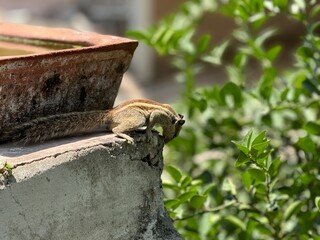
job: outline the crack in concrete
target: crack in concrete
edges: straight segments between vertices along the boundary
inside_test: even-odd
[[[37,158],[29,161],[27,162],[23,162],[16,164],[14,164],[12,169],[14,169],[20,166],[29,165],[27,164],[32,164],[32,163],[40,161],[50,157],[56,158],[61,155],[72,152],[79,152],[86,149],[95,147],[100,146],[106,147],[109,145],[115,144],[113,142],[103,143],[100,142],[92,145],[80,147],[78,149],[66,150],[65,150],[61,152],[50,155],[45,155],[47,156]],[[117,143],[118,141],[114,142]]]
[[[33,237],[34,240],[37,236],[40,240],[41,238],[38,234],[37,235],[31,227],[24,212],[25,210],[21,203],[19,203],[21,202],[17,200],[12,191],[12,189],[9,185],[9,190],[11,198],[13,199],[16,204],[20,207],[21,211],[19,211],[19,215],[22,216],[23,219],[26,224],[28,229],[30,233],[30,236]]]

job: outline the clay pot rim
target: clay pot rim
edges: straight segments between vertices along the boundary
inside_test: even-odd
[[[33,53],[21,55],[6,56],[0,57],[0,62],[3,61],[14,59],[28,58],[38,56],[49,56],[64,53],[84,52],[104,49],[109,50],[123,49],[133,53],[138,44],[138,41],[126,38],[109,35],[104,35],[92,32],[85,32],[64,28],[56,28],[36,26],[4,22],[0,22],[0,36],[5,37],[21,39],[37,40],[47,42],[45,41],[66,44],[81,46],[76,48],[55,49],[49,50],[44,53]]]

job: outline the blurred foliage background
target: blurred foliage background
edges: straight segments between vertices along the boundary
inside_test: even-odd
[[[185,239],[320,239],[320,77],[320,2],[311,0],[189,0],[182,4],[179,11],[164,18],[158,23],[143,31],[128,31],[128,36],[142,41],[151,46],[161,55],[170,57],[172,64],[178,71],[177,79],[184,87],[180,100],[176,105],[177,111],[186,115],[187,123],[179,137],[167,146],[165,157],[167,166],[164,174],[170,176],[170,181],[164,181],[165,203],[177,229]],[[291,53],[294,57],[294,62],[289,68],[279,69],[277,61],[285,46],[275,43],[270,44],[270,39],[277,34],[277,25],[267,29],[267,23],[279,15],[302,25],[304,30],[298,47]],[[198,28],[205,14],[218,13],[232,19],[236,26],[231,36],[222,43],[214,44],[212,35],[199,35]],[[228,80],[222,84],[196,87],[197,78],[207,64],[220,66],[225,70]],[[252,78],[249,70],[253,65],[257,70],[258,74]],[[227,50],[231,56],[227,60],[224,56]],[[212,25],[219,25],[218,21]]]

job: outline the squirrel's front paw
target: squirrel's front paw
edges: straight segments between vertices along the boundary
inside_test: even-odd
[[[122,138],[128,141],[129,144],[134,144],[134,139],[128,135],[124,133],[116,133],[117,136]]]

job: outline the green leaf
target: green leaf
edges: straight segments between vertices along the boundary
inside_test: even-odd
[[[318,93],[316,94],[320,95],[320,91],[317,87],[310,79],[307,79],[303,81],[302,84],[305,89],[310,93]]]
[[[273,36],[274,36],[277,31],[277,29],[268,29],[270,30],[265,30],[264,32],[259,35],[260,36],[256,38],[255,43],[257,47],[261,48],[266,40]]]
[[[262,131],[262,132],[257,135],[259,136],[256,136],[252,142],[252,146],[256,144],[258,144],[263,143],[266,139],[266,131]]]
[[[243,143],[242,142],[232,141],[231,142],[235,144],[238,149],[246,156],[247,156],[249,152],[249,148],[247,146],[243,146]]]
[[[258,183],[260,184],[256,184],[256,193],[264,195],[268,194],[267,193],[267,188],[265,184],[263,183],[264,184]]]
[[[246,227],[244,221],[240,220],[240,219],[233,215],[229,215],[224,218],[224,219],[236,227],[237,227],[244,231]]]
[[[313,58],[313,54],[314,54],[311,48],[306,46],[303,46],[297,49],[297,55],[300,56],[303,60],[307,61],[309,59]],[[307,72],[307,70],[305,69],[301,69],[300,72],[303,73],[303,72]]]
[[[231,96],[233,101],[232,104],[234,106],[229,106],[232,107],[238,107],[242,106],[243,99],[242,96],[242,91],[240,87],[234,83],[232,82],[227,82],[221,89],[220,91],[221,99],[223,99],[225,104],[226,103],[228,102],[226,101],[228,96]]]
[[[314,240],[320,240],[320,236],[315,234],[312,234],[312,238],[311,239]],[[305,238],[309,240],[309,238],[310,240],[309,236],[308,236]]]
[[[314,179],[313,176],[312,176],[308,174],[300,174],[296,179],[296,181],[298,181],[302,183],[302,184],[306,186],[310,184],[310,181],[311,183]]]
[[[273,0],[274,5],[278,7],[282,10],[286,10],[288,4],[288,0]]]
[[[270,141],[270,140],[263,142],[255,144],[256,145],[252,145],[252,148],[258,150],[258,151],[262,151],[265,150],[268,145],[269,145]]]
[[[189,192],[188,192],[181,194],[178,198],[181,202],[185,202],[187,201],[197,194],[197,191],[191,191]]]
[[[292,202],[285,211],[284,214],[284,218],[286,221],[291,218],[292,215],[297,213],[300,209],[303,203],[301,202],[303,201],[297,200],[293,202]]]
[[[154,33],[153,31],[153,35],[151,37],[150,42],[153,44],[157,43],[161,43],[161,40],[164,35],[168,29],[167,26],[163,25],[162,25],[157,28],[156,29]]]
[[[216,184],[214,183],[212,183],[206,186],[204,191],[203,194],[204,195],[208,195],[215,187],[216,189]]]
[[[259,181],[263,182],[267,179],[266,178],[265,172],[259,169],[255,168],[252,168],[248,169],[248,171],[249,175],[250,173],[251,178]]]
[[[252,183],[251,174],[250,176],[249,172],[245,171],[247,172],[243,172],[242,175],[242,181],[247,190],[249,189]]]
[[[195,179],[197,180],[193,180],[191,183],[192,186],[199,186],[203,185],[203,181],[199,179]]]
[[[246,232],[248,235],[246,236],[251,236],[253,232],[254,230],[255,232],[255,228],[257,224],[258,223],[254,220],[252,219],[254,218],[248,218],[248,220],[246,224]],[[243,208],[241,208],[242,211],[246,211],[247,209],[247,207]]]
[[[149,37],[147,33],[139,31],[128,31],[127,33],[126,31],[126,36],[133,38],[137,40],[145,41],[147,42],[149,41]]]
[[[250,17],[248,10],[243,4],[239,4],[241,5],[238,5],[237,9],[237,13],[240,18],[241,16],[241,19],[245,22],[247,22],[249,17]]]
[[[176,209],[177,207],[181,205],[181,201],[177,199],[170,199],[168,200],[164,200],[165,206],[167,209]]]
[[[271,127],[273,123],[273,119],[271,118],[271,114],[270,112],[268,113],[263,114],[261,120],[262,120],[262,124],[263,123],[267,126]]]
[[[264,12],[260,12],[258,13],[257,13],[253,15],[249,18],[249,23],[250,21],[253,25],[253,28],[256,29],[257,29],[266,21],[267,17]]]
[[[180,187],[179,187],[176,185],[169,183],[163,182],[162,184],[163,188],[171,189],[175,191],[180,191],[181,190]]]
[[[302,88],[302,84],[305,80],[307,75],[308,75],[308,71],[306,69],[302,69],[298,71],[293,74],[293,79],[292,83],[295,88]]]
[[[244,68],[245,64],[247,63],[248,57],[244,54],[240,52],[236,54],[233,60],[234,65],[238,68],[237,69],[241,68],[240,69]]]
[[[181,50],[187,53],[192,57],[194,57],[196,53],[196,48],[193,41],[192,42],[192,38],[194,34],[194,30],[189,30],[191,31],[185,32],[185,33],[181,38],[179,42],[179,48],[181,48]]]
[[[268,50],[267,55],[267,56],[270,61],[274,61],[278,56],[282,49],[282,46],[278,45],[275,46]]]
[[[257,224],[255,227],[256,230],[261,233],[265,235],[272,236],[273,232],[271,227],[267,225],[268,226],[266,226],[262,224]]]
[[[272,151],[273,150],[263,150],[265,151],[260,151],[260,152],[256,157],[255,155],[256,161],[257,163],[261,164],[265,162],[266,166],[269,167],[269,161],[265,161],[268,160],[270,155]]]
[[[201,238],[201,239],[205,239],[207,235],[211,230],[213,226],[214,223],[213,223],[211,214],[205,214],[201,216],[198,223],[199,225],[198,230],[199,228],[199,234]],[[187,238],[190,239],[196,239],[194,238]]]
[[[8,163],[5,164],[7,165],[5,165],[7,169],[12,169],[13,167],[14,166]]]
[[[180,179],[181,183],[181,188],[185,188],[191,184],[192,180],[193,179],[189,176],[184,176]]]
[[[251,143],[251,139],[253,134],[252,128],[251,130],[249,130],[242,140],[240,142],[238,141],[232,141],[232,143],[234,143],[238,149],[246,155],[248,155]]]
[[[264,68],[264,73],[260,81],[259,88],[259,92],[262,97],[268,101],[271,95],[275,79],[277,75],[275,68],[266,68],[265,70]]]
[[[316,151],[316,144],[312,141],[310,137],[306,136],[307,137],[303,137],[298,140],[297,145],[303,150],[307,153],[311,152],[312,153]]]
[[[162,37],[162,40],[161,41],[165,44],[169,44],[169,43],[174,35],[175,33],[176,32],[172,29],[167,29],[167,30]]]
[[[244,72],[242,71],[242,67],[238,67],[234,65],[229,65],[225,67],[228,75],[229,81],[234,83],[240,86],[243,86],[246,80],[246,78]]]
[[[208,107],[208,103],[207,101],[200,93],[196,92],[193,96],[189,97],[190,105],[194,106],[195,108],[199,109],[200,112],[204,112],[207,108]]]
[[[281,96],[281,100],[282,102],[286,100],[287,99],[287,95],[288,95],[290,89],[288,88],[286,88],[283,92],[282,90]]]
[[[278,172],[278,170],[280,166],[281,162],[280,157],[277,158],[273,160],[271,166],[270,164],[269,171],[268,169],[270,175],[272,176],[276,176]]]
[[[211,36],[207,34],[205,35],[203,35],[198,42],[197,46],[196,49],[197,47],[197,52],[199,53],[203,53],[206,50],[211,39]]]
[[[320,124],[311,121],[307,123],[304,127],[304,128],[309,134],[314,135],[320,136]]]
[[[228,179],[228,183],[230,187],[230,191],[232,195],[236,195],[236,187],[231,178],[226,178]]]
[[[202,58],[203,61],[214,64],[219,65],[221,65],[221,59],[229,43],[229,41],[227,41],[212,49],[209,54],[203,57]]]
[[[237,29],[233,31],[233,36],[239,41],[245,43],[249,41],[250,37],[248,33],[248,32],[238,29]]]
[[[174,167],[171,165],[169,166],[167,166],[166,169],[167,171],[174,180],[178,183],[180,180],[182,176],[181,172],[178,168]]]
[[[253,135],[253,131],[252,129],[248,131],[248,132],[244,137],[242,141],[243,145],[248,147],[249,148],[250,148],[252,135]]]
[[[222,191],[231,192],[232,195],[236,195],[236,188],[231,178],[229,176],[227,179],[226,177],[223,181],[221,188]]]
[[[319,212],[320,212],[320,196],[317,196],[315,199],[315,204]]]
[[[202,207],[207,198],[207,196],[205,195],[196,195],[192,197],[190,201],[190,206],[194,208],[194,209],[198,209]]]
[[[240,167],[240,166],[245,164],[251,161],[251,160],[246,154],[241,151],[235,163],[235,167]]]

